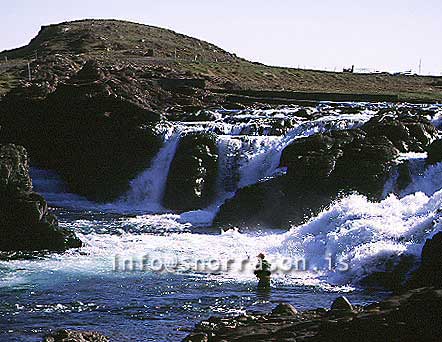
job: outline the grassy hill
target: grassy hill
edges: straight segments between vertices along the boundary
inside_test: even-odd
[[[37,36],[26,46],[0,53],[0,95],[26,82],[28,78],[27,62],[31,63],[32,82],[48,82],[55,87],[57,82],[63,82],[80,69],[85,61],[93,59],[112,69],[129,67],[136,70],[135,76],[155,72],[167,77],[183,78],[188,77],[205,79],[207,89],[226,89],[232,92],[237,89],[248,90],[278,90],[312,92],[386,94],[396,94],[402,100],[442,101],[442,77],[409,76],[384,74],[358,74],[307,70],[267,66],[240,58],[212,44],[162,28],[116,20],[81,20],[42,27]]]

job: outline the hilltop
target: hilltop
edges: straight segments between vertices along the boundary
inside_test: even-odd
[[[205,80],[204,87],[217,93],[227,93],[249,97],[248,102],[272,96],[246,92],[250,90],[259,90],[338,93],[395,95],[400,100],[438,101],[442,99],[442,81],[440,77],[431,77],[379,74],[358,74],[273,67],[245,60],[214,45],[167,29],[117,20],[97,20],[93,19],[61,23],[42,27],[37,36],[26,46],[0,53],[0,94],[24,85],[28,77],[27,62],[31,61],[31,76],[34,84],[50,83],[47,92],[54,91],[59,81],[64,82],[81,69],[86,61],[93,60],[111,71],[126,69],[137,79],[190,78]],[[186,101],[193,105],[206,105],[210,103],[216,105],[217,101],[193,99]],[[153,98],[154,108],[161,109],[168,108]],[[292,97],[279,92],[276,97],[281,98]]]

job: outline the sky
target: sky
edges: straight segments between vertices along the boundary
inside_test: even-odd
[[[271,65],[275,65],[338,71],[355,64],[355,69],[361,69],[397,72],[411,70],[418,74],[421,59],[421,74],[442,75],[442,0],[317,0],[302,1],[298,0],[217,0],[79,0],[71,1],[49,0],[2,0],[0,7],[0,51],[25,45],[36,35],[42,25],[83,18],[107,18],[122,19],[166,28],[207,41],[247,59]]]

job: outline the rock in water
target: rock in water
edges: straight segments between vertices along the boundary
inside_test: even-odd
[[[423,152],[436,137],[437,130],[426,118],[415,115],[405,115],[398,113],[389,116],[379,114],[359,128],[319,133],[308,137],[296,139],[283,150],[279,167],[287,167],[286,175],[261,182],[238,190],[234,197],[226,201],[221,207],[214,221],[216,225],[251,227],[258,225],[281,228],[304,223],[306,218],[318,213],[340,195],[356,191],[374,200],[378,200],[382,197],[385,183],[390,177],[400,152]]]
[[[331,310],[347,311],[351,311],[353,310],[353,306],[345,296],[340,296],[342,297],[339,297],[332,303]]]
[[[257,314],[250,320],[241,320],[241,317],[230,317],[220,318],[203,321],[196,326],[193,335],[204,334],[210,336],[210,341],[269,341],[352,342],[356,341],[371,342],[400,341],[442,341],[442,290],[435,290],[431,288],[413,290],[364,307],[356,307],[352,310],[331,310],[319,309],[301,312],[292,316],[281,316]],[[339,307],[348,307],[348,303],[340,301]]]
[[[415,288],[433,286],[438,288],[442,288],[442,232],[437,232],[432,238],[427,240],[422,250],[421,257],[421,262],[419,267],[413,275],[407,285],[408,288]]]
[[[109,338],[97,332],[78,331],[64,330],[60,330],[52,334],[47,335],[43,340],[43,342],[109,342]]]
[[[286,303],[280,303],[276,308],[272,310],[272,315],[291,316],[293,316],[297,314],[298,312],[294,306],[290,304]]]
[[[32,183],[29,174],[28,160],[26,151],[23,147],[11,144],[0,145],[0,251],[30,251],[43,250],[60,251],[70,248],[81,247],[82,243],[73,233],[65,229],[60,228],[56,219],[48,210],[48,206],[44,198],[39,194],[32,192]]]
[[[218,154],[216,142],[216,136],[210,133],[191,133],[182,137],[169,171],[165,194],[163,201],[164,205],[170,209],[187,211],[202,208],[210,204],[215,195],[216,189],[216,182],[218,170]]]
[[[193,334],[192,334],[186,338],[185,337],[184,342],[208,342],[209,340],[208,335],[204,333],[195,333]]]
[[[434,164],[442,161],[442,139],[437,139],[439,140],[436,140],[428,146],[427,151],[428,155],[427,162],[430,164]]]

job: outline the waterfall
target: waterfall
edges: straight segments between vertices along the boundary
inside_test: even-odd
[[[181,137],[181,129],[174,129],[172,132],[168,131],[164,136],[164,142],[163,146],[152,161],[151,166],[131,181],[129,192],[121,199],[115,205],[130,208],[136,208],[148,213],[156,213],[166,211],[161,204],[167,181],[168,173]]]
[[[129,191],[113,203],[97,204],[77,195],[66,193],[63,182],[55,173],[43,170],[33,169],[36,189],[44,194],[50,204],[70,208],[106,211],[118,213],[157,214],[169,212],[161,204],[165,189],[170,166],[173,160],[182,135],[191,132],[209,132],[217,134],[219,161],[216,195],[212,204],[205,208],[177,215],[177,221],[199,225],[210,225],[220,206],[240,188],[251,185],[280,173],[279,164],[282,151],[296,139],[327,131],[347,129],[360,126],[370,119],[374,112],[369,108],[358,114],[342,114],[322,104],[317,110],[328,111],[311,120],[295,116],[299,108],[291,108],[271,110],[217,111],[214,121],[161,123],[157,128],[162,132],[164,143],[148,167],[131,181]],[[279,120],[291,121],[291,129],[286,129],[284,134],[272,135],[272,125]]]

